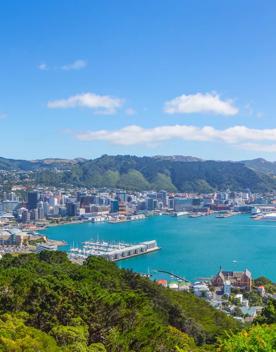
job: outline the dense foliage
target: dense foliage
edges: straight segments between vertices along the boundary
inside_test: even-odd
[[[276,162],[274,162],[268,161],[262,158],[258,158],[256,159],[243,161],[244,164],[248,167],[258,172],[264,173],[265,174],[269,174],[275,176],[276,176]]]
[[[255,326],[249,330],[245,330],[222,341],[217,351],[220,352],[276,352],[276,324],[268,326]]]
[[[2,346],[11,344],[13,339],[17,345],[24,344],[28,339],[39,346],[38,351],[61,349],[65,351],[110,351],[114,352],[135,351],[161,351],[168,352],[176,350],[176,346],[196,351],[199,347],[216,342],[218,337],[224,337],[227,332],[240,330],[238,323],[191,294],[176,292],[163,288],[133,272],[119,269],[116,265],[99,258],[90,257],[82,266],[70,263],[65,254],[60,252],[43,252],[38,255],[22,255],[15,257],[6,254],[0,262],[0,331],[4,326],[1,322],[8,322],[6,331],[0,345],[0,351],[9,351]]]
[[[0,262],[0,352],[53,352],[174,352],[201,352],[205,351],[230,352],[268,352],[276,350],[276,301],[271,300],[259,318],[257,323],[273,325],[256,325],[251,328],[241,331],[241,326],[233,319],[214,309],[203,300],[184,292],[176,292],[159,286],[146,278],[127,270],[121,270],[114,264],[100,258],[91,257],[81,266],[70,262],[64,253],[44,251],[37,255],[33,254],[16,256],[5,255]]]
[[[257,172],[243,163],[235,162],[209,161],[202,161],[198,160],[188,161],[184,158],[178,158],[174,159],[170,158],[123,156],[111,156],[105,155],[97,159],[91,160],[78,160],[66,161],[62,160],[40,161],[33,162],[4,159],[0,159],[0,169],[21,169],[34,171],[31,175],[36,183],[56,186],[69,184],[98,187],[116,187],[139,191],[149,189],[188,192],[200,192],[204,193],[216,190],[225,190],[229,188],[232,190],[240,191],[248,189],[257,192],[267,191],[275,188],[276,182],[274,178],[262,173]]]

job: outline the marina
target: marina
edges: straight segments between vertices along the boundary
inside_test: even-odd
[[[156,240],[146,241],[135,244],[130,244],[122,242],[118,242],[118,243],[102,241],[97,240],[97,241],[84,241],[81,248],[76,247],[70,248],[68,255],[70,259],[75,260],[85,260],[89,256],[99,256],[111,261],[116,261],[134,257],[156,251],[160,249],[157,245]]]

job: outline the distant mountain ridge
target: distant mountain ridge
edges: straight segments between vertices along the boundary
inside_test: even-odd
[[[191,156],[175,155],[169,156],[161,155],[157,155],[152,158],[154,158],[160,160],[180,161],[184,161],[182,162],[189,161],[204,161],[203,159],[196,157]]]
[[[239,191],[250,190],[254,192],[264,192],[276,189],[276,180],[271,173],[263,172],[258,165],[262,164],[253,160],[253,166],[250,161],[244,162],[220,161],[204,160],[192,157],[180,156],[165,157],[167,156],[141,157],[126,155],[120,155],[114,156],[104,155],[98,158],[89,160],[83,159],[49,159],[29,161],[0,158],[0,170],[19,170],[32,171],[35,183],[58,186],[67,184],[80,186],[120,188],[139,191],[164,189],[173,192],[199,192],[204,193],[229,189]]]
[[[82,158],[70,159],[49,158],[45,159],[29,160],[11,159],[0,157],[0,170],[21,170],[28,171],[35,170],[41,168],[58,168],[63,169],[67,167],[68,166],[80,163],[86,160]]]
[[[257,159],[241,161],[246,165],[246,166],[258,172],[265,173],[263,174],[268,174],[276,176],[276,162],[271,162],[266,160],[262,158],[255,158]]]

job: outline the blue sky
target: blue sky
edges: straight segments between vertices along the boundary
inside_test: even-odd
[[[6,157],[33,159],[51,157],[73,158],[78,157],[94,158],[103,154],[134,154],[138,155],[175,154],[193,155],[208,159],[238,160],[259,157],[276,160],[276,129],[275,122],[276,94],[276,1],[162,0],[128,0],[31,1],[9,0],[0,4],[0,155]]]

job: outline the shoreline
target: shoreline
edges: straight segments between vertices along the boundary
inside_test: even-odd
[[[275,222],[256,222],[250,219],[250,214],[241,214],[241,216],[236,216],[223,219],[216,219],[214,215],[191,219],[185,216],[177,217],[162,216],[152,217],[146,222],[113,226],[107,223],[101,223],[99,227],[88,224],[78,225],[84,222],[68,223],[76,226],[67,226],[39,231],[42,235],[59,240],[64,240],[68,243],[68,247],[59,247],[59,250],[68,252],[70,245],[98,238],[105,241],[119,241],[133,243],[154,239],[163,250],[151,256],[139,256],[116,262],[126,268],[131,268],[137,272],[146,272],[148,267],[161,269],[165,268],[185,276],[189,269],[189,278],[193,279],[203,275],[207,277],[217,269],[221,263],[224,268],[243,269],[248,266],[256,276],[263,274],[276,281],[275,257],[271,257],[271,246],[275,247],[276,241],[274,234],[274,228]],[[256,262],[254,252],[261,249],[261,258]],[[245,254],[243,249],[245,245],[248,249]],[[200,259],[195,260],[195,255]],[[252,238],[255,244],[253,247]],[[261,270],[265,267],[265,271]]]

